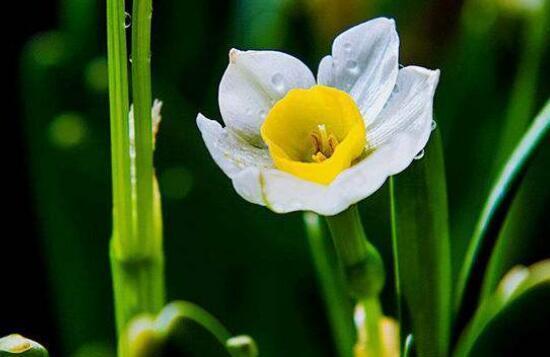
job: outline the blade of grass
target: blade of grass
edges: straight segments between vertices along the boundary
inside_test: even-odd
[[[424,159],[416,162],[405,172],[392,178],[390,183],[392,218],[392,229],[394,244],[394,258],[397,265],[396,270],[400,294],[410,316],[416,351],[419,357],[430,356],[446,356],[449,344],[451,293],[451,277],[447,199],[441,138],[437,130],[426,148]],[[406,331],[401,332],[406,335]]]
[[[515,147],[528,126],[533,114],[533,108],[536,97],[536,90],[540,72],[542,56],[546,41],[546,35],[550,4],[548,2],[524,11],[524,38],[520,62],[504,120],[494,169],[500,168]],[[483,280],[481,298],[483,300],[491,295],[505,272],[510,268],[521,261],[520,256],[525,249],[521,249],[520,242],[533,235],[532,229],[533,221],[535,215],[531,214],[527,217],[522,213],[528,207],[530,211],[541,212],[545,203],[544,197],[540,197],[539,191],[547,178],[542,175],[531,175],[525,181],[534,177],[535,181],[523,185],[515,198],[491,255]]]
[[[544,258],[548,255],[543,248],[545,243],[540,238],[541,229],[547,221],[547,208],[550,201],[550,189],[547,184],[550,180],[550,171],[548,171],[548,162],[550,162],[550,147],[544,145],[530,166],[522,184],[511,206],[488,263],[482,285],[480,301],[484,300],[491,295],[506,272],[514,266],[526,262],[537,261]]]
[[[465,308],[462,303],[467,295],[478,296],[479,282],[471,280],[471,271],[476,271],[481,276],[486,267],[488,257],[500,230],[509,207],[528,165],[536,150],[543,142],[550,129],[550,100],[548,100],[529,128],[501,171],[490,193],[480,216],[473,235],[468,247],[467,253],[462,266],[456,288],[456,293],[454,303],[455,317],[459,317],[458,323],[464,322],[467,317],[461,310]],[[479,259],[480,255],[484,259]]]
[[[472,356],[472,351],[479,339],[490,325],[492,321],[505,314],[508,308],[515,304],[519,304],[536,290],[546,289],[550,289],[550,260],[546,260],[535,264],[528,268],[522,267],[516,267],[509,272],[502,281],[497,292],[479,306],[473,318],[464,331],[459,340],[453,353],[453,357],[465,357]]]

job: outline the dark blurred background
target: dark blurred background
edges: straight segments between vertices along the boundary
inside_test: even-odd
[[[163,200],[168,299],[184,299],[197,303],[219,317],[232,332],[251,334],[258,342],[263,356],[328,356],[335,355],[299,212],[282,216],[242,201],[210,158],[194,125],[197,111],[220,120],[217,104],[217,86],[227,63],[229,48],[279,49],[301,58],[315,72],[320,58],[329,52],[333,36],[350,26],[376,16],[396,17],[401,39],[400,63],[442,69],[441,80],[435,103],[436,120],[445,144],[452,231],[453,265],[456,274],[473,227],[496,172],[550,92],[549,46],[547,9],[532,10],[521,0],[443,1],[278,0],[186,1],[154,1],[153,62],[154,96],[165,101],[156,154],[156,164]],[[6,16],[15,17],[16,26],[6,29],[9,88],[4,175],[7,200],[0,264],[3,284],[0,294],[0,336],[16,331],[45,344],[53,356],[108,356],[114,345],[113,312],[108,254],[111,206],[104,0],[59,0],[28,3],[16,2]],[[529,264],[550,256],[550,226],[544,212],[550,201],[550,149],[547,144],[535,158],[514,203],[499,242],[505,255],[491,266],[502,274],[515,264]],[[392,288],[388,192],[386,186],[361,205],[366,231],[384,255],[390,279],[384,297],[385,312],[396,313]]]

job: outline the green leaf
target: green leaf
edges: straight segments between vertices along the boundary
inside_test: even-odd
[[[477,310],[474,316],[460,337],[453,354],[453,357],[462,357],[473,356],[474,348],[479,341],[481,337],[491,325],[491,323],[495,321],[500,317],[504,316],[509,309],[520,304],[524,301],[528,301],[528,297],[532,294],[544,290],[550,293],[550,260],[546,260],[535,264],[528,268],[521,266],[515,267],[504,277],[495,293],[481,304]]]
[[[469,244],[466,256],[462,265],[457,285],[454,306],[457,316],[462,315],[460,310],[464,297],[470,294],[478,294],[479,285],[470,278],[472,270],[481,275],[486,267],[489,254],[497,238],[513,198],[531,159],[550,129],[550,100],[548,100],[542,110],[535,119],[526,133],[501,171],[489,195],[477,224],[472,238]],[[480,255],[484,259],[477,259]]]
[[[446,356],[449,342],[451,297],[449,236],[447,202],[442,146],[439,131],[435,131],[422,160],[414,162],[407,171],[392,178],[390,182],[392,210],[392,229],[394,245],[394,255],[399,294],[410,316],[416,352],[418,356]],[[400,331],[405,337],[408,331]],[[401,314],[403,321],[404,310]]]
[[[126,329],[121,341],[121,346],[128,346],[125,355],[132,357],[162,356],[167,355],[174,356],[171,344],[174,340],[181,340],[181,336],[186,334],[190,331],[184,323],[191,321],[210,333],[217,341],[222,350],[226,350],[231,357],[257,356],[257,347],[252,338],[245,336],[232,337],[228,330],[212,315],[197,305],[184,301],[177,301],[169,304],[156,316],[143,314],[133,319]]]
[[[521,186],[514,199],[489,260],[483,281],[481,292],[481,301],[492,295],[505,273],[514,266],[527,262],[531,263],[546,258],[549,254],[540,246],[544,247],[544,242],[540,239],[541,229],[547,222],[547,207],[550,200],[550,189],[547,184],[550,180],[550,172],[547,167],[550,160],[550,146],[543,146],[531,164]]]
[[[48,357],[48,352],[43,346],[36,342],[26,338],[18,334],[11,334],[0,339],[0,356],[3,357],[13,356],[24,357]]]

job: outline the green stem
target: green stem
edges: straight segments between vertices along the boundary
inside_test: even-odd
[[[113,234],[111,244],[111,262],[118,336],[122,336],[123,332],[130,320],[139,314],[148,313],[157,314],[164,304],[163,256],[162,247],[162,223],[160,211],[160,198],[155,183],[153,164],[153,143],[151,107],[150,41],[151,25],[151,0],[134,0],[134,22],[132,39],[133,63],[132,78],[133,98],[135,103],[133,123],[129,119],[128,84],[124,0],[107,0],[107,9],[109,82],[110,88],[113,176]],[[126,356],[128,350],[122,342],[119,347],[119,356]],[[136,135],[131,138],[131,130]],[[135,126],[130,130],[131,122]]]
[[[332,247],[330,246],[331,242],[327,240],[322,230],[321,221],[319,216],[307,211],[304,215],[304,220],[314,265],[316,269],[319,282],[322,291],[326,306],[329,320],[339,357],[351,357],[353,352],[354,339],[350,315],[351,309],[342,288],[343,283],[342,278],[336,268],[335,261],[331,260]]]
[[[355,205],[335,216],[327,217],[327,221],[331,232],[335,248],[344,272],[348,292],[350,296],[363,305],[365,312],[365,329],[364,333],[367,351],[373,351],[382,352],[382,342],[379,328],[382,315],[379,300],[379,296],[385,283],[385,273],[381,256],[376,249],[367,239],[360,220],[358,209]],[[372,356],[382,356],[382,353],[376,353]],[[362,331],[358,331],[360,338]]]
[[[115,248],[111,244],[111,263],[114,287],[117,329],[121,335],[126,326],[134,317],[143,313],[157,313],[164,303],[163,282],[163,256],[160,254],[140,257],[136,256],[131,257],[118,254]]]
[[[367,338],[366,342],[367,350],[367,356],[384,356],[383,341],[380,326],[382,315],[381,307],[378,298],[370,298],[362,301],[361,303],[363,307],[365,315],[365,330]]]
[[[112,175],[113,197],[113,230],[117,232],[117,243],[126,247],[133,245],[133,226],[131,182],[130,176],[131,162],[129,154],[130,148],[128,115],[129,109],[127,58],[124,18],[124,0],[107,0],[107,30],[109,89],[111,134]]]
[[[132,47],[132,92],[134,104],[135,136],[135,154],[136,189],[138,232],[140,244],[145,251],[150,251],[151,247],[142,245],[153,243],[148,237],[152,237],[154,233],[153,222],[153,142],[151,109],[152,105],[150,60],[151,56],[150,43],[151,37],[152,0],[133,0]]]
[[[344,272],[348,291],[351,297],[357,300],[361,300],[372,297],[377,297],[382,290],[385,280],[385,273],[382,260],[380,255],[376,249],[367,239],[361,223],[357,206],[354,205],[346,210],[334,216],[327,217],[327,221],[330,229],[335,247]]]

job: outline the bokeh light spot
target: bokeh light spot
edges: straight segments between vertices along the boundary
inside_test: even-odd
[[[49,139],[52,144],[57,147],[66,149],[81,145],[87,134],[87,129],[85,121],[82,116],[76,113],[63,113],[56,117],[51,123],[48,130]]]
[[[108,89],[108,82],[107,61],[105,57],[100,57],[93,60],[88,63],[85,69],[85,83],[88,88],[93,91],[98,92],[106,92]]]

